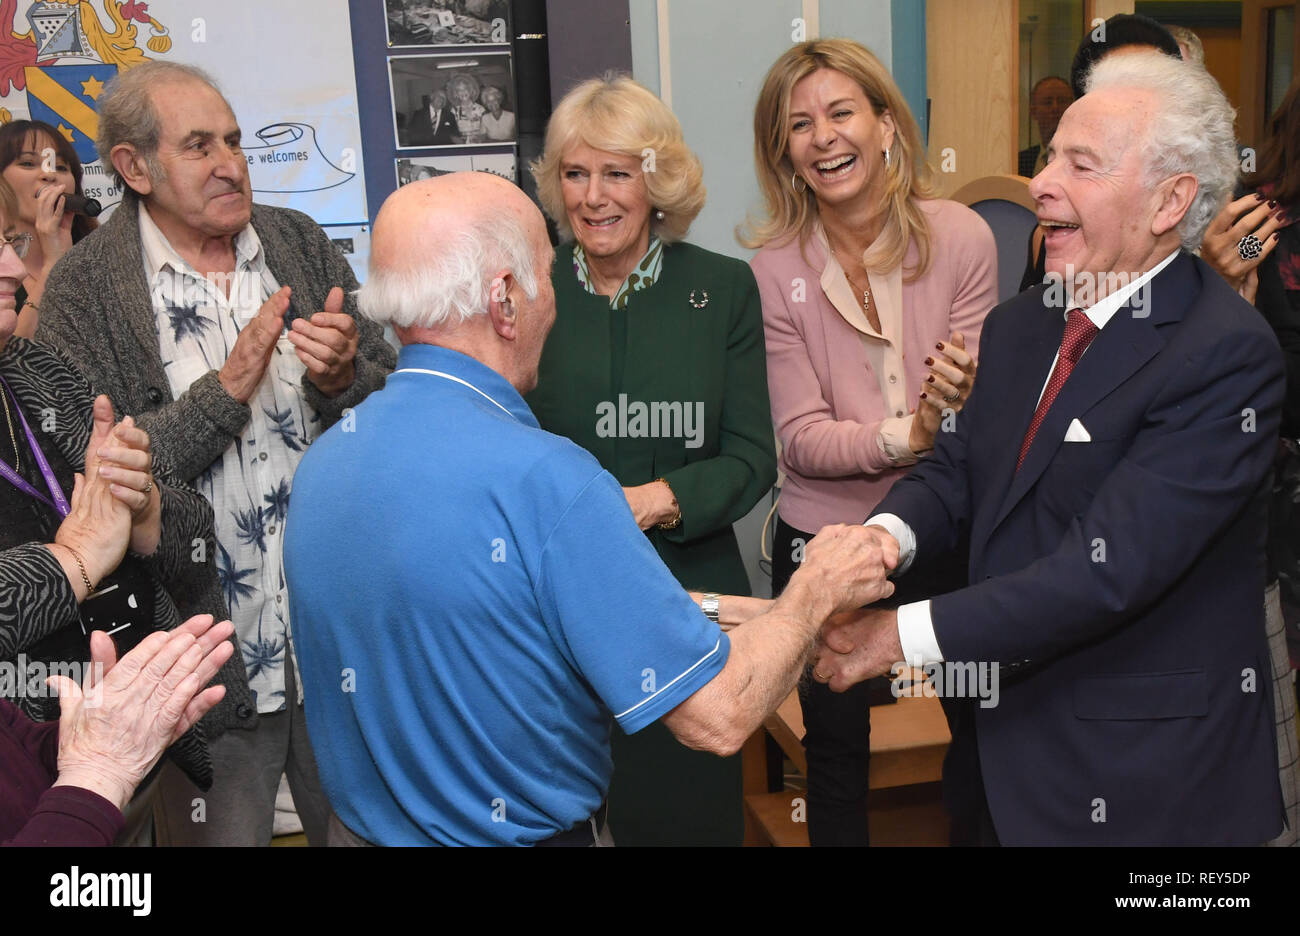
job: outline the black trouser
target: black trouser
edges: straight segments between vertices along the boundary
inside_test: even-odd
[[[954,847],[992,847],[1000,844],[992,818],[983,783],[976,736],[975,718],[976,700],[944,700],[944,707],[952,735],[952,741],[946,753],[943,768],[943,798],[950,822],[950,845]]]
[[[871,681],[863,682],[840,694],[813,679],[809,667],[798,686],[806,730],[804,741],[808,770],[807,812],[811,845],[869,845],[867,796],[869,786]],[[953,821],[953,844],[996,844],[981,783],[972,712],[960,702],[944,704],[954,739],[944,764],[944,799]],[[914,568],[896,584],[896,592],[879,606],[892,607],[942,594],[965,585],[967,548],[964,539],[953,552],[926,566]],[[773,595],[779,595],[802,560],[803,546],[814,537],[783,522],[778,513],[773,550]]]
[[[814,846],[865,846],[869,844],[868,808],[870,707],[867,682],[859,683],[843,693],[836,693],[811,677],[811,667],[806,670],[798,686],[805,728],[804,744],[807,763],[807,815],[810,844]],[[785,524],[778,513],[773,550],[772,592],[778,596],[802,561],[803,547],[814,536]]]

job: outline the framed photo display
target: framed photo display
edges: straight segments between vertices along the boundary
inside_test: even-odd
[[[509,0],[384,0],[388,47],[484,45],[488,44],[507,44],[511,41]]]
[[[513,151],[502,153],[399,158],[395,161],[398,187],[416,181],[461,171],[482,171],[497,175],[513,183],[517,182],[517,156]]]
[[[422,149],[434,147],[476,146],[516,143],[515,96],[510,52],[488,52],[469,54],[415,55],[390,57],[388,62],[397,149]]]

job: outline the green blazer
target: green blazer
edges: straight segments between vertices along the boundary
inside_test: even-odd
[[[552,274],[558,315],[541,358],[538,387],[526,399],[544,429],[568,437],[591,452],[622,486],[636,486],[664,477],[677,497],[682,523],[670,532],[652,528],[647,534],[663,561],[684,587],[747,595],[751,591],[732,524],[750,511],[775,483],[776,464],[770,412],[761,306],[755,279],[746,263],[681,242],[664,248],[661,276],[655,284],[631,294],[625,310],[610,310],[608,297],[588,294],[575,277],[571,244],[559,247]]]

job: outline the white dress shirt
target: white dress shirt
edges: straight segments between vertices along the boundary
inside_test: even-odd
[[[899,606],[897,615],[898,631],[904,662],[918,667],[930,662],[942,662],[944,658],[935,636],[929,599]],[[1085,313],[1100,332],[1132,295],[1141,289],[1172,261],[1178,254],[1177,249],[1149,271],[1085,309]],[[914,531],[897,515],[884,513],[869,517],[865,524],[882,526],[897,540],[900,548],[898,566],[894,575],[905,573],[914,558],[917,545]],[[1044,378],[1039,397],[1040,401],[1057,363],[1059,350]],[[1068,320],[1068,312],[1078,304],[1068,306],[1062,316]]]

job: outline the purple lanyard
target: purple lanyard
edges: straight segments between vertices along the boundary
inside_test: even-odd
[[[70,514],[70,506],[19,405],[16,397],[5,380],[0,376],[0,384],[3,390],[14,403],[14,409],[23,428],[38,466],[45,480],[50,496],[46,496],[30,484],[6,463],[0,460],[0,476],[25,493],[41,501],[58,512],[62,518]]]

